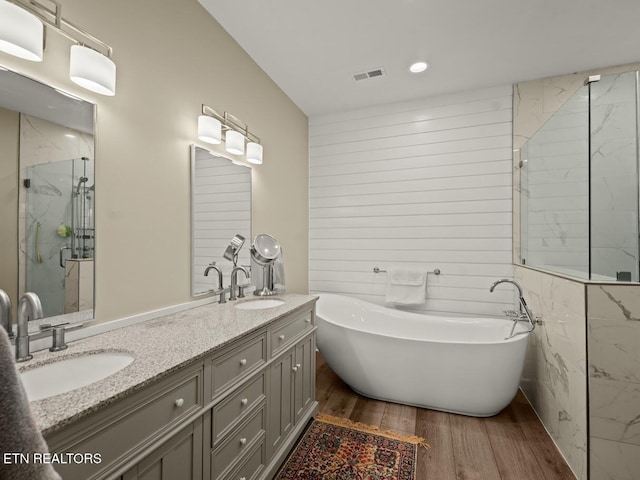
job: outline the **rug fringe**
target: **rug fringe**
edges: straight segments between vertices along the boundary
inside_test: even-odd
[[[355,422],[349,419],[336,417],[320,413],[316,415],[316,420],[361,431],[367,433],[371,433],[395,439],[423,447],[426,449],[431,448],[424,438],[414,435],[405,435],[387,430],[383,430],[376,426],[364,424],[360,422]]]

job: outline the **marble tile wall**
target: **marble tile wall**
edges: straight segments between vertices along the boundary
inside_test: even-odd
[[[515,266],[514,277],[523,289],[525,298],[533,313],[542,320],[543,324],[537,327],[531,336],[521,383],[521,388],[574,473],[579,480],[587,480],[587,384],[586,361],[585,292],[585,285],[579,282],[551,275],[528,268]]]
[[[94,304],[94,259],[69,259],[65,263],[64,298],[64,313],[69,313],[92,309]]]
[[[587,306],[589,361],[590,466],[592,480],[637,480],[640,476],[640,287],[636,285],[606,285],[588,284],[587,289]]]

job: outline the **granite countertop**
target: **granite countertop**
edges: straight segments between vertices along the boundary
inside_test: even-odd
[[[36,420],[44,435],[50,434],[70,423],[84,417],[117,400],[128,395],[231,342],[258,329],[298,308],[312,304],[318,297],[295,294],[286,294],[270,297],[285,301],[283,305],[271,308],[252,310],[235,309],[238,303],[255,300],[251,298],[223,304],[213,303],[179,312],[69,343],[69,348],[61,352],[52,353],[47,350],[35,353],[32,360],[18,367],[21,372],[44,364],[87,354],[113,351],[131,353],[136,359],[125,368],[106,378],[81,388],[30,403]]]

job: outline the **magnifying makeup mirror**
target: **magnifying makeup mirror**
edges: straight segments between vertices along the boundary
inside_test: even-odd
[[[281,246],[275,238],[267,234],[259,234],[254,239],[250,251],[253,260],[259,265],[263,267],[263,288],[254,290],[254,295],[263,296],[269,296],[277,294],[273,289],[273,264],[281,254]]]

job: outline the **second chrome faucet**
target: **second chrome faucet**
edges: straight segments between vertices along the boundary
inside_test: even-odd
[[[223,274],[220,268],[213,262],[205,269],[204,276],[208,276],[211,270],[215,270],[218,274],[218,289],[213,291],[213,293],[219,295],[219,299],[218,303],[226,303],[226,292],[230,291],[229,300],[235,300],[238,298],[243,298],[245,285],[238,285],[237,277],[238,272],[242,272],[247,280],[250,279],[250,274],[248,269],[243,266],[234,266],[231,275],[230,288],[224,288],[223,281]]]

